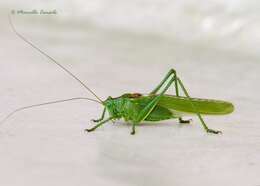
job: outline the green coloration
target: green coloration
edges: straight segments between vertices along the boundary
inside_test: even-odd
[[[222,115],[231,113],[234,109],[233,105],[231,103],[224,101],[208,99],[191,98],[191,100],[190,100],[185,97],[180,97],[169,95],[164,95],[158,104],[161,106],[168,108],[172,110],[175,110],[181,113],[182,111],[184,115],[185,115],[189,113],[192,114],[195,112],[191,106],[190,102],[192,102],[195,106],[200,114],[209,115]]]
[[[175,70],[171,69],[169,72],[161,82],[151,93],[147,95],[143,95],[138,93],[128,93],[116,98],[108,97],[103,103],[106,109],[104,111],[101,118],[103,119],[105,111],[108,110],[109,115],[109,119],[102,122],[102,126],[106,121],[112,120],[123,119],[126,121],[129,121],[133,123],[132,131],[131,134],[135,134],[135,126],[143,121],[159,121],[177,118],[179,118],[180,123],[189,123],[189,121],[182,120],[181,116],[190,115],[197,115],[206,131],[212,133],[220,133],[220,131],[213,130],[208,128],[201,115],[224,115],[233,112],[234,106],[229,102],[217,100],[207,99],[191,98],[188,94],[181,80],[178,78]],[[176,95],[169,95],[165,93],[174,81]],[[90,129],[86,129],[87,132],[93,131],[100,126],[100,123],[94,127]],[[183,90],[185,97],[179,95],[179,86]],[[158,92],[161,88],[161,93],[158,94]],[[166,86],[162,89],[162,88],[164,85]]]
[[[220,133],[220,131],[213,130],[208,128],[201,115],[222,115],[231,113],[234,109],[233,104],[225,101],[193,98],[191,98],[188,93],[181,80],[179,79],[175,70],[171,69],[155,89],[147,95],[143,95],[138,93],[128,93],[116,98],[108,97],[104,102],[84,83],[72,73],[53,58],[37,47],[23,36],[17,32],[13,24],[10,15],[9,17],[9,21],[12,28],[16,35],[46,57],[77,81],[82,86],[96,98],[96,100],[88,98],[72,98],[33,105],[19,108],[10,113],[1,123],[5,121],[14,114],[20,111],[34,107],[63,102],[77,100],[88,100],[97,102],[103,105],[104,109],[100,118],[92,121],[99,123],[91,129],[85,129],[89,132],[93,131],[107,122],[112,120],[123,119],[132,123],[132,130],[131,134],[135,134],[135,129],[136,125],[144,121],[152,121],[156,122],[171,119],[178,118],[180,123],[189,123],[189,120],[183,120],[182,116],[193,114],[197,116],[206,132],[213,133]],[[173,83],[175,90],[175,95],[169,95],[165,93]],[[109,114],[108,120],[104,118],[107,110]],[[183,90],[184,96],[180,96],[179,90]]]

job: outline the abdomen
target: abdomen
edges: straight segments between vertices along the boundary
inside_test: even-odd
[[[158,105],[164,107],[177,113],[196,113],[196,111],[197,110],[200,114],[211,115],[221,115],[228,114],[234,111],[234,107],[232,103],[226,101],[207,99],[193,98],[189,99],[185,97],[180,97],[168,95],[164,95],[159,102]],[[194,105],[196,109],[196,110],[194,110],[192,104]]]
[[[173,112],[172,112],[168,109],[160,106],[156,106],[150,114],[146,117],[145,121],[157,121],[166,120],[174,118],[176,118],[176,116],[174,116]]]

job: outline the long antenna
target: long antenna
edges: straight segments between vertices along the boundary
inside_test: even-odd
[[[31,105],[29,106],[21,107],[13,111],[9,114],[2,120],[0,121],[0,125],[2,125],[5,121],[18,112],[29,109],[35,107],[43,106],[51,104],[61,103],[70,101],[81,100],[87,100],[96,102],[100,104],[101,104],[103,103],[96,100],[88,98],[82,97],[76,97],[74,98],[59,100],[48,102],[37,104]]]
[[[18,32],[15,28],[12,22],[11,16],[9,14],[8,16],[9,22],[11,26],[13,31],[14,31],[17,36],[27,43],[39,52],[45,56],[49,59],[54,63],[57,65],[66,72],[77,81],[93,95],[101,102],[103,102],[91,89],[78,78],[71,72],[63,66],[53,58],[47,54],[39,48],[37,47],[31,42]]]

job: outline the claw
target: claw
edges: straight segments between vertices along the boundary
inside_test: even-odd
[[[186,124],[187,124],[191,123],[192,119],[187,120],[179,119],[179,123]]]
[[[218,134],[222,134],[222,132],[217,130],[209,129],[207,129],[207,132],[210,133]]]
[[[86,129],[83,131],[87,132],[91,132],[94,131],[93,127],[92,129]]]

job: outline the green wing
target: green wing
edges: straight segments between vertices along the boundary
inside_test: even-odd
[[[164,95],[159,102],[159,106],[161,106],[167,108],[176,113],[180,113],[180,115],[187,113],[191,113],[189,114],[195,113],[194,109],[191,103],[191,101],[200,114],[211,115],[223,115],[228,114],[234,111],[234,107],[232,103],[225,101],[209,99],[191,98],[191,100],[190,100],[186,97],[180,97],[169,95]]]
[[[160,100],[157,106],[162,108],[162,107],[171,111],[173,115],[171,116],[174,117],[180,117],[185,115],[194,114],[196,113],[192,105],[194,105],[196,109],[200,114],[209,115],[223,115],[231,113],[234,111],[234,107],[232,103],[226,101],[209,99],[193,98],[181,97],[180,95],[179,97],[171,95],[163,95],[163,96]],[[142,96],[135,98],[131,98],[131,100],[140,106],[143,107],[152,100],[152,98],[157,95],[142,95]]]

